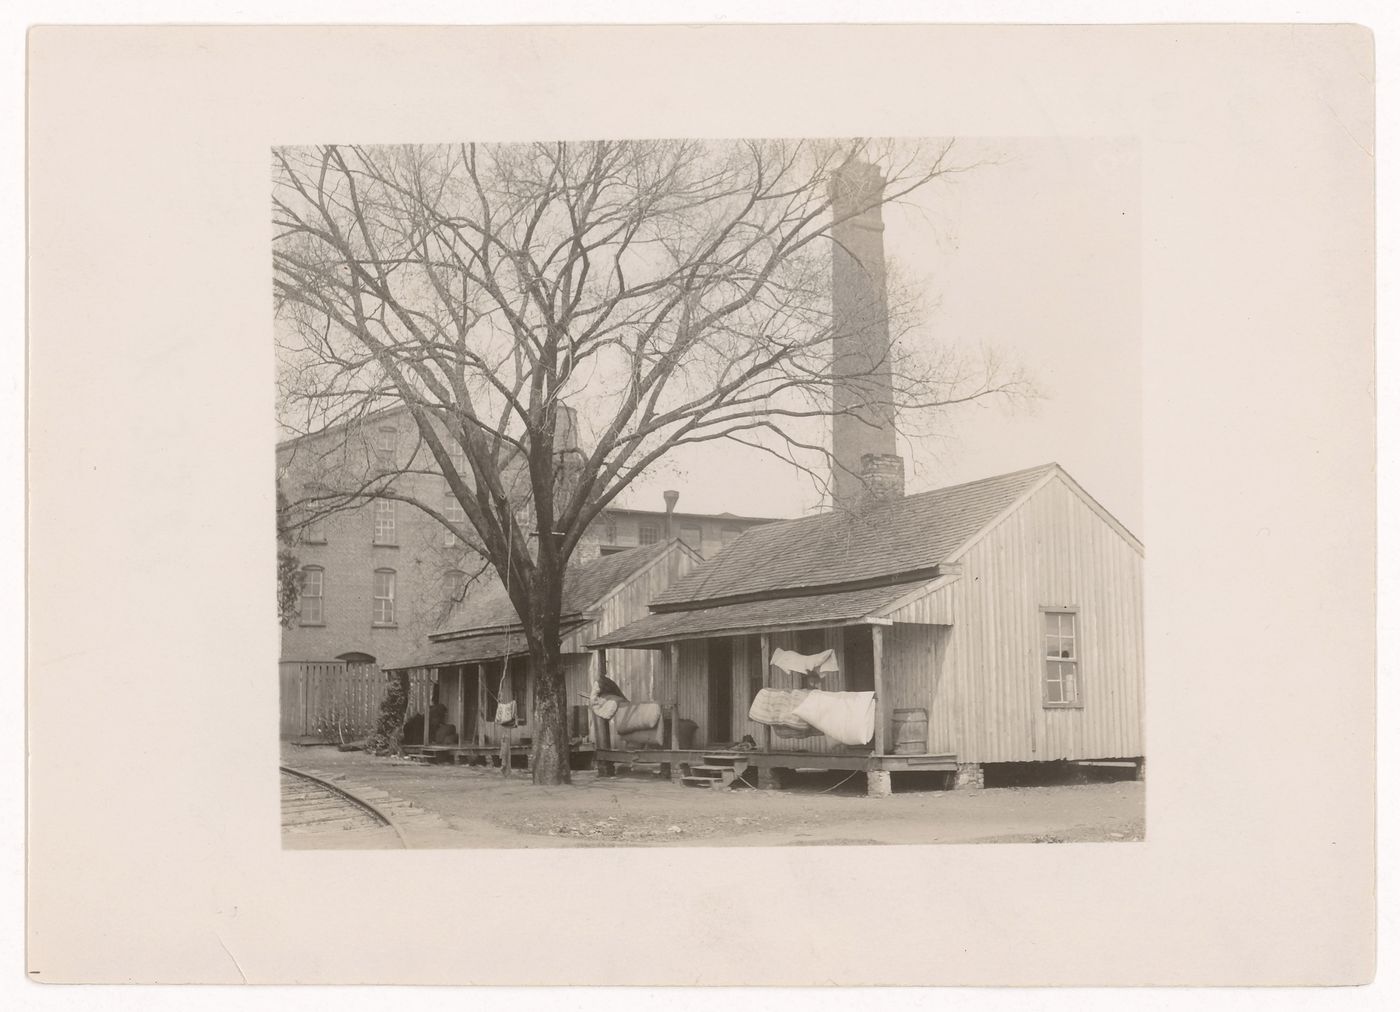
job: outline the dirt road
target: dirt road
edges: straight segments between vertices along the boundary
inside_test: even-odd
[[[427,814],[404,826],[411,845],[418,848],[529,848],[587,846],[791,846],[795,845],[1130,841],[1144,839],[1144,784],[1130,781],[1086,785],[897,793],[886,800],[853,795],[853,785],[818,794],[817,788],[772,791],[687,789],[653,777],[598,778],[591,772],[575,773],[575,783],[562,787],[534,787],[522,769],[509,778],[486,768],[421,765],[330,748],[283,746],[284,763],[325,772],[348,787],[377,788]],[[346,837],[297,842],[296,846],[375,846]]]

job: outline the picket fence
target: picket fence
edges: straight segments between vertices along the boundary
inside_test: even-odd
[[[374,663],[326,662],[280,662],[279,667],[280,709],[280,733],[282,738],[319,737],[327,741],[350,741],[363,738],[373,730],[378,720],[380,705],[389,688],[389,677]],[[410,673],[408,714],[426,713],[432,701],[435,680],[430,672],[418,668]]]

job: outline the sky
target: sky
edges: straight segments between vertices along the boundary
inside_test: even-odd
[[[916,206],[888,207],[885,212],[887,261],[905,280],[918,285],[928,310],[913,339],[954,343],[974,356],[987,347],[1028,373],[1040,396],[1027,404],[1011,406],[974,405],[952,414],[937,437],[899,440],[911,493],[1056,461],[1138,537],[1142,532],[1141,303],[1139,164],[1135,140],[1108,138],[957,139],[954,150],[957,162],[976,166],[924,190]],[[680,491],[679,510],[779,517],[801,516],[820,505],[810,478],[758,451],[723,443],[681,448],[668,461],[632,485],[619,501],[630,506],[661,509],[664,488]]]

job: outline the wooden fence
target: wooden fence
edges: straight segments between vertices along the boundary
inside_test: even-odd
[[[389,687],[389,679],[375,664],[334,662],[280,662],[279,667],[280,704],[280,734],[282,738],[320,737],[328,741],[361,739],[371,732],[377,723],[380,705]],[[410,675],[408,714],[425,713],[432,700],[435,678],[431,672],[416,668]]]

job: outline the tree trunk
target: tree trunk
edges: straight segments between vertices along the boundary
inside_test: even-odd
[[[534,784],[550,785],[570,783],[570,748],[568,722],[568,702],[566,698],[564,672],[557,637],[549,637],[541,649],[531,651],[531,663],[535,676],[534,711],[533,715],[534,737],[532,748],[532,774]]]

